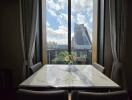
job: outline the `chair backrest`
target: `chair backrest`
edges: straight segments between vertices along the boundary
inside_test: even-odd
[[[93,92],[86,92],[78,91],[74,91],[72,94],[72,100],[128,100],[128,96],[126,91],[122,91],[110,92],[101,93],[95,92],[97,93]]]
[[[94,63],[93,66],[98,70],[103,73],[104,73],[104,67],[101,65],[97,63]]]
[[[34,73],[42,67],[42,63],[40,62],[38,62],[38,63],[30,67],[30,73],[33,74]]]
[[[17,96],[18,100],[68,100],[68,92],[64,90],[58,90],[50,91],[52,90],[42,91],[36,91],[23,89],[19,89],[17,92]]]

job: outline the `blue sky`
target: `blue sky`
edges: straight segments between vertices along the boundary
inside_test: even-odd
[[[59,44],[67,44],[68,38],[68,28],[67,30],[68,22],[68,4],[67,0],[46,0],[46,22],[47,38],[47,42],[55,42]],[[84,24],[87,29],[92,41],[92,30],[93,14],[93,0],[71,0],[71,6],[72,6],[71,11],[71,15],[72,35],[73,38],[74,34],[74,25],[75,23],[80,24]]]

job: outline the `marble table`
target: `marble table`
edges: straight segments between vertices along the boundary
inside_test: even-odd
[[[45,65],[39,70],[27,79],[24,81],[19,85],[20,87],[24,86],[29,87],[46,87],[63,88],[73,88],[77,89],[86,88],[99,87],[108,88],[119,88],[120,86],[114,82],[109,78],[95,68],[91,65],[59,65],[55,64],[53,65]]]

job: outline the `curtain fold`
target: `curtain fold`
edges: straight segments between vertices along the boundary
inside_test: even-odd
[[[124,65],[123,57],[124,59],[125,41],[125,40],[126,22],[125,24],[126,20],[126,12],[125,14],[126,9],[125,4],[125,0],[109,0],[109,13],[110,29],[110,36],[111,44],[111,48],[113,59],[113,64],[112,68],[111,75],[112,80],[119,84],[121,87],[125,88],[125,83],[124,72],[124,68],[122,67],[126,67]]]
[[[23,71],[24,74],[23,74],[25,78],[29,76],[30,72],[29,73],[29,68],[32,64],[33,66],[33,60],[32,62],[34,52],[35,44],[35,40],[37,31],[36,31],[38,27],[37,28],[38,20],[38,15],[39,15],[38,13],[39,9],[38,11],[39,5],[39,0],[21,0],[20,6],[21,12],[20,17],[21,15],[21,27],[22,29],[21,34],[23,49],[24,62]]]
[[[37,1],[39,0],[34,0],[33,5],[33,9],[32,13],[33,11],[32,16],[33,16],[32,21],[31,33],[30,42],[28,43],[30,43],[29,47],[28,56],[28,65],[31,66],[33,65],[33,63],[32,59],[34,54],[35,46],[35,42],[37,31],[38,26],[37,28],[38,18],[38,6],[39,6]]]

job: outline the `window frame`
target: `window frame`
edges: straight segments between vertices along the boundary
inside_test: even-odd
[[[105,0],[99,0],[98,15],[99,16],[98,19],[98,42],[97,40],[98,44],[97,43],[98,47],[97,53],[98,52],[97,58],[97,62],[102,65],[104,65],[104,49],[105,41],[104,43],[105,39],[105,33],[104,35],[105,29],[105,16],[104,18],[105,14]]]
[[[101,3],[98,3],[102,0],[93,0],[93,5],[95,5],[93,11],[93,30],[92,39],[93,37],[92,44],[92,64],[97,62],[98,58],[98,46],[97,48],[98,42],[97,44],[98,40],[99,27],[99,6],[100,8],[99,4]],[[47,64],[47,57],[46,46],[47,48],[46,44],[47,46],[46,41],[47,41],[46,36],[47,38],[46,31],[46,17],[42,17],[46,12],[46,0],[40,0],[40,9],[41,7],[40,14],[41,17],[40,18],[41,23],[40,21],[40,26],[43,26],[40,28],[42,35],[41,34],[42,42],[41,40],[42,44],[42,62],[43,64]],[[68,52],[71,53],[71,0],[68,0],[68,21],[69,19],[68,24]]]

